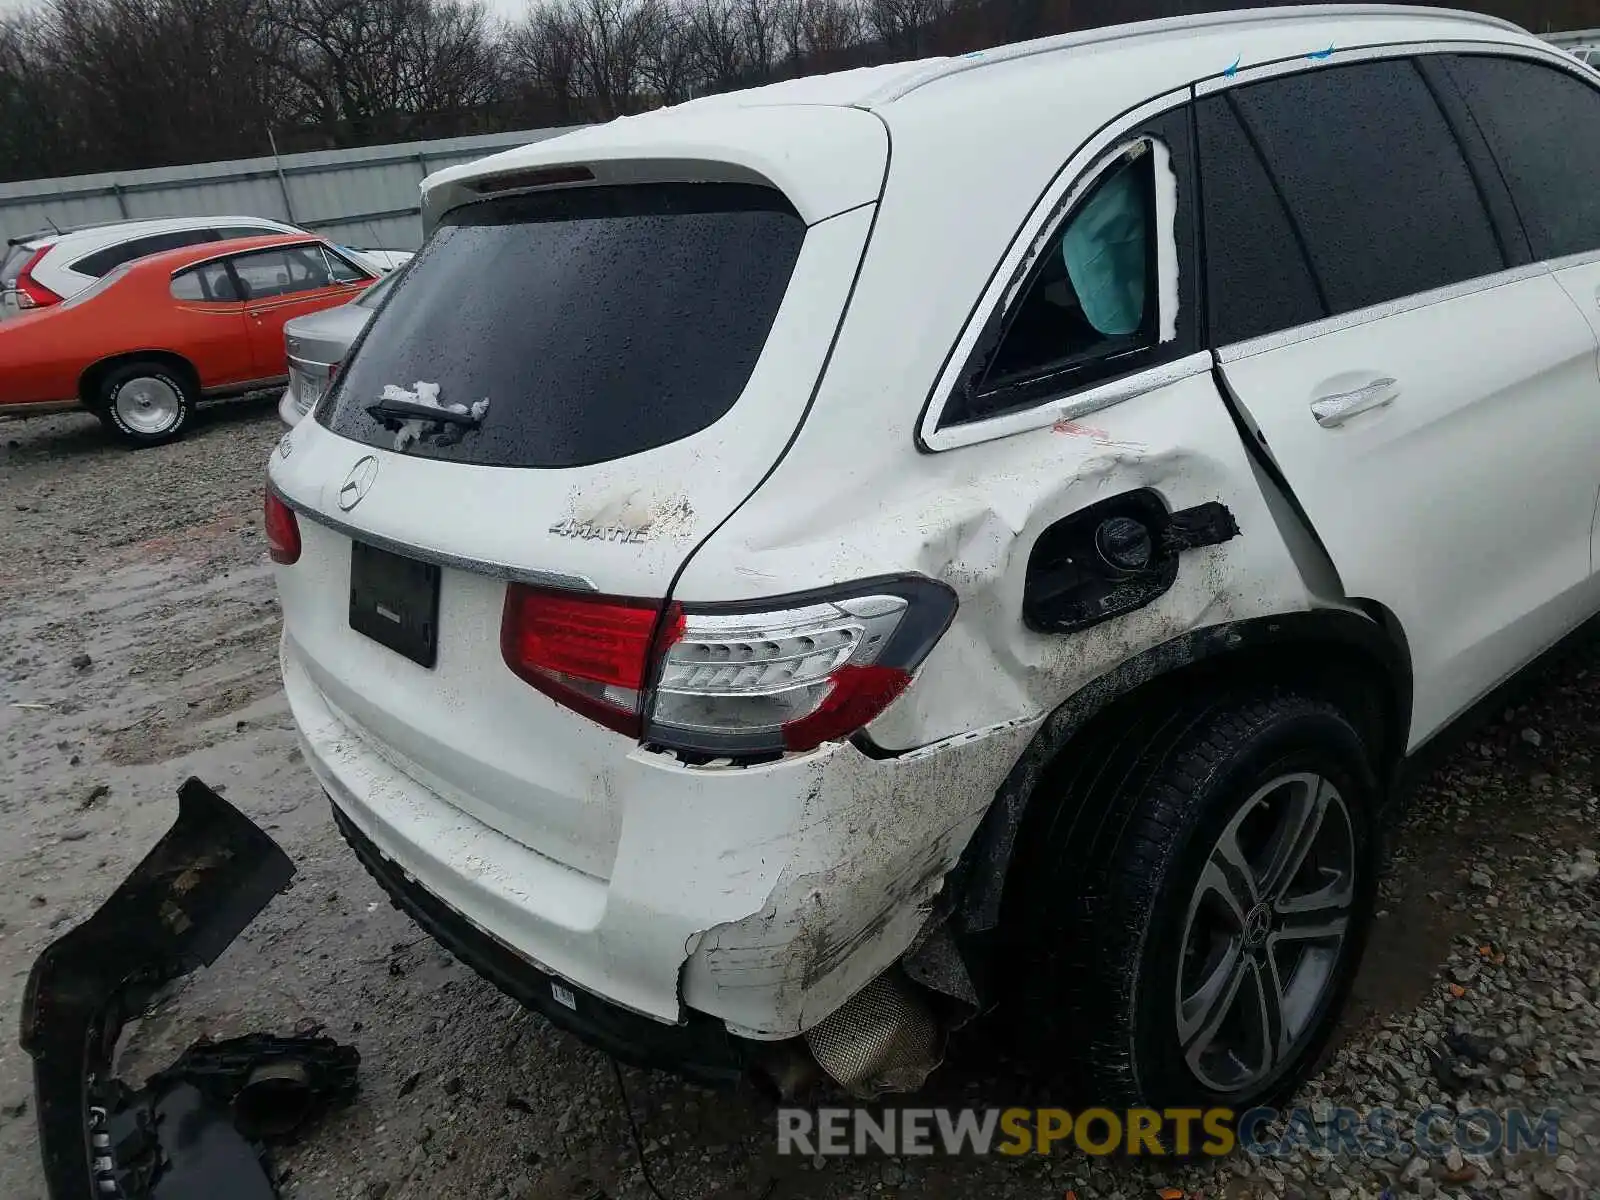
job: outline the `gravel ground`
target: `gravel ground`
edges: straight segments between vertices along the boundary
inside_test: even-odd
[[[608,1060],[517,1008],[450,959],[386,904],[335,834],[323,799],[301,761],[276,678],[277,611],[258,527],[262,467],[279,429],[266,401],[204,411],[184,443],[135,454],[110,446],[92,418],[73,416],[0,424],[0,878],[0,1009],[16,1014],[27,969],[41,947],[95,908],[173,819],[175,786],[191,773],[210,781],[279,840],[300,867],[298,879],[222,957],[132,1029],[126,1071],[161,1065],[198,1035],[324,1027],[362,1052],[362,1097],[277,1156],[289,1198],[640,1198],[648,1196]],[[1600,819],[1594,730],[1600,722],[1600,645],[1583,643],[1528,683],[1500,718],[1450,754],[1425,781],[1395,844],[1379,922],[1339,1051],[1299,1098],[1305,1104],[1560,1110],[1559,1154],[1419,1157],[1402,1147],[1381,1158],[1336,1158],[1303,1150],[1282,1161],[1242,1157],[1181,1168],[1061,1156],[1030,1160],[918,1158],[811,1161],[776,1155],[771,1110],[753,1095],[709,1093],[656,1074],[624,1072],[652,1176],[666,1197],[1063,1197],[1150,1197],[1164,1185],[1221,1196],[1502,1196],[1600,1198]],[[1035,1076],[1002,1058],[981,1028],[964,1035],[920,1104],[1060,1103]],[[0,1047],[0,1197],[41,1198],[26,1057],[7,1039]]]

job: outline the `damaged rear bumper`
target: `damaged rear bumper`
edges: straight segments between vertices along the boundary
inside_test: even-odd
[[[459,915],[416,883],[396,862],[384,855],[334,803],[332,812],[337,826],[361,862],[399,908],[458,959],[510,997],[542,1014],[553,1023],[633,1066],[674,1071],[698,1082],[714,1085],[733,1083],[743,1076],[747,1066],[745,1044],[728,1034],[720,1022],[692,1012],[684,1024],[669,1024],[636,1014],[567,985]]]
[[[333,803],[342,830],[375,876],[418,921],[499,986],[567,1028],[627,1058],[706,1077],[727,1076],[754,1042],[782,1041],[808,1032],[895,964],[924,927],[945,878],[1035,726],[1020,722],[881,760],[839,743],[793,759],[745,768],[693,768],[635,747],[605,779],[622,817],[619,847],[608,879],[582,873],[538,853],[449,804],[402,766],[403,749],[379,744],[330,705],[286,642],[282,663],[286,691],[310,764]]]
[[[24,994],[20,1042],[33,1061],[38,1132],[46,1180],[52,1200],[89,1200],[90,1196],[145,1196],[153,1175],[162,1178],[163,1197],[216,1195],[217,1175],[185,1180],[186,1168],[215,1169],[221,1164],[230,1195],[246,1198],[273,1194],[249,1144],[203,1104],[198,1092],[181,1086],[152,1099],[152,1120],[117,1128],[135,1096],[111,1075],[118,1033],[166,984],[214,960],[292,878],[295,868],[272,839],[198,780],[189,779],[180,790],[178,821],[96,913],[45,949],[33,965]]]

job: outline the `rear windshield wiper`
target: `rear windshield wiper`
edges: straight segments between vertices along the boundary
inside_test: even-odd
[[[474,428],[481,424],[483,415],[481,411],[476,413],[470,410],[460,411],[397,399],[383,398],[365,407],[368,414],[390,429],[397,429],[404,420],[418,420]]]

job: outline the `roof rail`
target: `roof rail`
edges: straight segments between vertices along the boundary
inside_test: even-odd
[[[1469,11],[1399,4],[1323,3],[1223,11],[1163,18],[1076,31],[931,61],[927,69],[897,80],[860,100],[860,106],[868,108],[895,100],[937,80],[999,62],[1005,62],[1063,50],[1173,32],[1206,30],[1238,25],[1271,25],[1309,18],[1396,17],[1416,20],[1439,19],[1471,22],[1507,31],[1527,33],[1525,29],[1505,19]]]

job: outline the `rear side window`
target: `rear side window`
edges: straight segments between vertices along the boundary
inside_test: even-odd
[[[1450,56],[1443,59],[1447,73],[1463,95],[1498,162],[1537,259],[1548,259],[1600,249],[1600,90],[1570,73],[1545,65],[1496,57]]]
[[[1248,134],[1258,147],[1302,239],[1332,316],[1498,271],[1506,265],[1485,208],[1460,149],[1431,93],[1410,60],[1392,60],[1310,71],[1239,88],[1232,95]]]
[[[1008,398],[1024,383],[1069,376],[1085,361],[1153,342],[1155,310],[1153,189],[1149,143],[1140,142],[1133,156],[1111,168],[1050,240],[1035,269],[1023,299],[1009,323],[979,387],[980,403],[1002,409],[1015,401]]]
[[[413,455],[492,466],[569,467],[622,458],[692,435],[715,422],[737,402],[764,347],[805,236],[804,223],[776,191],[747,185],[677,184],[573,189],[481,202],[450,213],[395,283],[318,417],[336,433],[376,446],[406,445]],[[388,388],[469,409],[483,401],[481,424],[469,430],[435,425],[413,442],[368,413]]]
[[[1239,122],[1228,96],[1220,95],[1201,101],[1195,108],[1200,161],[1208,310],[1212,345],[1221,346],[1318,320],[1327,314],[1305,251],[1262,163]]]
[[[225,263],[220,261],[203,264],[183,271],[172,278],[171,293],[176,299],[204,302],[235,302],[238,298],[234,283]]]
[[[145,236],[96,251],[73,263],[71,269],[82,274],[98,278],[117,266],[154,254],[217,239],[215,232],[207,229],[193,229]]]

